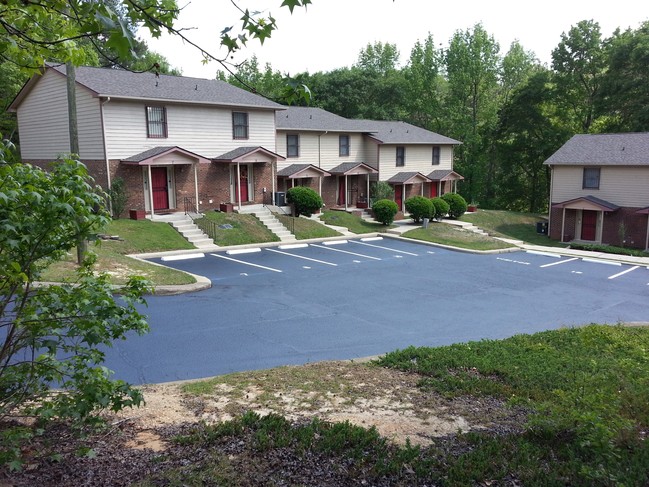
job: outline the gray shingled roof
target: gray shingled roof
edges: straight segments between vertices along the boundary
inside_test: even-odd
[[[620,208],[619,206],[607,201],[591,195],[587,195],[569,200],[553,205],[553,207],[561,208],[574,202],[584,200],[597,205],[601,207],[605,208],[609,211],[616,211]]]
[[[345,133],[366,133],[383,143],[390,144],[445,144],[460,145],[458,141],[404,122],[347,119],[319,108],[305,107],[284,107],[287,109],[276,113],[276,126],[278,130],[289,131],[325,131]]]
[[[119,69],[87,67],[76,67],[76,81],[99,95],[115,97],[168,101],[176,101],[237,107],[244,107],[274,109],[283,109],[283,106],[258,95],[251,93],[222,81],[187,77],[164,75],[157,76],[152,73],[134,73]],[[65,65],[51,65],[53,69],[65,75]]]
[[[354,162],[351,163],[343,163],[333,168],[328,170],[331,174],[344,174],[359,166],[365,166],[375,173],[379,171],[364,163]]]
[[[543,164],[555,165],[649,165],[649,133],[621,133],[619,134],[583,134],[575,135],[550,157]]]
[[[399,172],[387,180],[388,183],[399,184],[409,183],[412,179],[423,178],[424,180],[428,180],[427,176],[426,176],[419,172]]]
[[[282,177],[289,177],[300,172],[309,168],[313,168],[324,173],[329,174],[329,172],[325,170],[311,164],[293,164],[282,169],[277,172],[277,176]]]
[[[158,146],[160,147],[155,147],[140,153],[134,155],[121,160],[127,162],[139,162],[164,153],[173,149],[178,148],[174,146]]]
[[[230,162],[251,153],[258,151],[263,152],[271,156],[275,157],[279,160],[285,160],[284,157],[273,152],[260,146],[255,146],[251,147],[240,147],[235,149],[216,157],[212,158],[213,161],[224,162]]]
[[[460,175],[452,170],[434,170],[426,176],[433,181],[439,181],[461,179],[465,179]]]

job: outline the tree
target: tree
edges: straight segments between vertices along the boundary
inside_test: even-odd
[[[359,53],[358,60],[355,66],[365,71],[372,72],[386,77],[390,73],[396,71],[398,66],[400,54],[395,44],[376,42],[373,44],[367,44],[366,48]]]
[[[487,161],[491,154],[490,140],[487,136],[497,124],[499,66],[500,65],[499,46],[479,23],[470,30],[455,32],[445,56],[446,67],[449,86],[446,102],[446,115],[449,119],[451,136],[464,142],[456,151],[457,163],[457,170],[466,177],[463,190],[469,200],[481,199],[485,203],[485,188]]]
[[[106,224],[105,197],[91,182],[84,165],[68,157],[57,161],[49,173],[27,164],[9,162],[9,146],[3,143],[0,153],[0,250],[0,337],[0,419],[17,412],[45,421],[55,418],[81,424],[94,421],[92,413],[99,409],[119,410],[127,406],[139,405],[142,401],[141,393],[122,381],[111,381],[109,371],[101,365],[104,357],[103,347],[110,346],[114,340],[124,339],[129,331],[144,333],[147,329],[146,319],[136,309],[137,304],[143,303],[142,294],[151,289],[144,279],[134,276],[120,291],[120,301],[115,300],[107,275],[95,276],[92,270],[93,259],[89,259],[79,268],[76,282],[60,285],[36,286],[42,271],[52,262],[60,259],[73,248],[79,238],[89,238]],[[16,446],[0,452],[0,457],[18,467],[20,449]]]
[[[555,72],[554,80],[556,87],[555,97],[560,106],[565,110],[567,119],[572,123],[574,133],[588,133],[594,120],[594,107],[606,66],[606,57],[605,44],[602,39],[599,24],[591,20],[580,22],[569,30],[568,34],[563,33],[559,45],[552,52],[552,67]]]
[[[620,132],[625,131],[639,132],[649,130],[649,72],[647,68],[649,64],[649,22],[645,22],[636,30],[627,30],[623,32],[616,32],[608,42],[610,47],[608,65],[601,81],[601,90],[595,106],[596,113],[602,120],[603,130]]]

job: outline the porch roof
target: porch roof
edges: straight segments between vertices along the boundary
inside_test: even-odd
[[[646,207],[636,211],[636,213],[641,214],[649,214],[649,207]]]
[[[228,163],[239,162],[253,163],[258,162],[267,162],[265,161],[253,161],[246,159],[256,154],[259,154],[277,160],[285,160],[284,157],[260,146],[256,146],[252,147],[240,147],[216,157],[211,160],[214,162],[224,162]]]
[[[435,181],[442,181],[463,180],[464,177],[452,170],[435,170],[430,173],[427,176],[430,180]]]
[[[306,177],[312,177],[303,175],[306,173],[316,172],[321,177],[331,176],[331,173],[318,167],[311,164],[293,164],[289,166],[278,171],[277,174],[278,177],[285,177],[291,179]]]
[[[202,163],[210,163],[209,159],[197,154],[177,146],[158,146],[121,160],[122,163],[130,165],[138,165],[142,166],[151,165],[189,165],[195,162]],[[177,154],[183,157],[177,160],[172,158],[166,157],[172,154]]]
[[[428,177],[419,172],[399,172],[387,180],[388,183],[397,184],[411,184],[431,181]]]
[[[337,175],[347,175],[370,174],[377,174],[379,171],[364,163],[360,162],[356,163],[352,162],[353,163],[343,163],[333,168],[328,170],[330,174]]]
[[[610,212],[617,211],[620,207],[614,204],[591,195],[584,196],[551,205],[555,208],[584,209],[589,210],[594,209],[599,211]]]

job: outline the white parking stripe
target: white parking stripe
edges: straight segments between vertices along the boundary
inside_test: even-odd
[[[322,246],[315,244],[311,244],[311,246],[326,249],[332,251],[344,253],[361,257],[374,260],[383,260],[381,259],[376,257],[364,255],[365,254],[360,254],[343,250]]]
[[[211,253],[210,255],[227,260],[255,267],[280,273],[282,272],[281,270],[268,267],[256,264],[243,261],[235,259],[218,254]]]
[[[395,252],[413,256],[418,256],[418,254],[413,253],[395,249],[387,247],[371,244],[366,243],[352,240],[349,242],[367,246],[381,249]]]
[[[582,258],[582,261],[587,262],[610,265],[620,266],[623,265],[619,262],[602,260],[594,258]]]
[[[572,258],[560,261],[542,265],[541,264],[540,268],[550,267],[551,266],[563,264],[569,262],[580,259],[576,257],[574,258]]]
[[[293,254],[287,252],[283,252],[269,248],[265,250],[267,250],[271,252],[279,253],[280,254],[289,256],[319,263],[332,266],[337,266],[337,264],[312,258],[307,257]]]
[[[550,257],[560,258],[562,256],[561,255],[548,252],[539,251],[531,250],[527,250],[526,253],[537,255],[545,256]]]
[[[618,273],[614,275],[608,277],[608,279],[614,279],[625,274],[633,271],[639,268],[641,266],[634,266],[624,271]]]

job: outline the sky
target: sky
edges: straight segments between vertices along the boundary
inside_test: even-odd
[[[377,42],[396,44],[400,54],[400,65],[405,65],[416,42],[423,41],[431,34],[437,47],[446,47],[455,32],[470,29],[479,22],[498,43],[503,56],[513,41],[518,40],[526,50],[534,52],[538,59],[549,66],[551,62],[551,51],[561,42],[561,35],[582,20],[593,20],[599,23],[603,36],[608,37],[619,27],[637,29],[643,21],[649,20],[649,3],[644,0],[618,0],[614,2],[599,0],[547,0],[540,2],[517,0],[458,0],[441,2],[433,0],[315,0],[306,8],[296,8],[291,16],[287,7],[280,8],[281,0],[235,0],[240,7],[271,14],[277,20],[278,30],[261,46],[257,40],[249,40],[248,47],[237,53],[231,62],[238,63],[256,55],[262,69],[266,62],[286,76],[305,72],[313,73],[351,66],[357,61],[359,52],[368,45]],[[183,9],[176,24],[190,40],[216,56],[224,55],[219,49],[219,32],[232,25],[239,32],[241,14],[230,0],[177,0]],[[158,39],[152,39],[144,32],[139,32],[151,49],[165,56],[173,67],[180,69],[186,77],[213,78],[222,67],[214,62],[204,65],[199,51],[175,36],[164,35]]]

